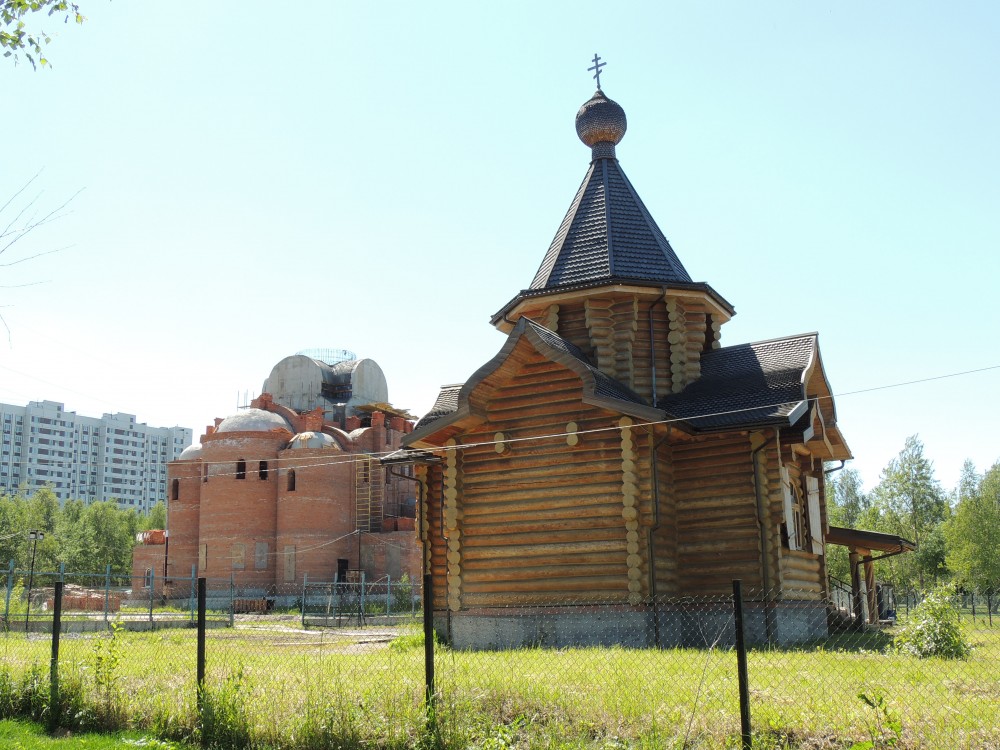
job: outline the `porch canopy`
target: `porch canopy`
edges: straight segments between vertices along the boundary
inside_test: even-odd
[[[830,526],[826,534],[826,542],[844,546],[865,556],[870,556],[873,550],[885,553],[899,553],[916,550],[916,544],[899,536],[880,532],[854,529],[843,527]]]
[[[848,547],[850,552],[851,572],[851,584],[854,606],[855,621],[859,623],[866,620],[874,625],[878,620],[878,612],[873,561],[917,550],[917,544],[897,535],[872,531],[830,526],[825,536],[827,542]],[[863,581],[862,585],[861,565],[864,569]],[[882,553],[874,558],[873,552]]]

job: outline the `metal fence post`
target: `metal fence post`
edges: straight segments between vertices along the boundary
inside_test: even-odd
[[[200,718],[203,700],[206,660],[206,607],[207,591],[206,578],[197,578],[197,643],[196,670],[197,698]]]
[[[735,630],[740,702],[741,730],[742,750],[751,750],[752,744],[752,738],[749,696],[747,659],[744,634],[744,619],[741,580],[735,578],[732,582],[735,623]]]
[[[7,580],[4,615],[4,624],[5,630],[9,629],[10,602],[12,594],[14,580],[15,566],[14,560],[12,559],[9,564]]]
[[[197,585],[196,572],[196,565],[192,564],[191,580],[189,590],[189,605],[191,622],[195,622],[196,600],[196,589]]]
[[[305,630],[306,624],[306,594],[308,577],[308,573],[305,573],[303,579],[303,583],[301,603],[300,610],[301,608],[301,627]]]
[[[387,575],[386,578],[387,582],[386,603],[386,609],[387,625],[389,622],[388,618],[391,616],[391,576]]]
[[[426,573],[423,577],[423,601],[424,615],[423,620],[424,642],[425,674],[425,700],[428,710],[433,707],[435,694],[434,677],[434,642],[432,576]]]
[[[230,627],[234,627],[235,619],[235,589],[234,576],[231,572],[230,585],[230,595],[229,618]]]
[[[49,725],[50,730],[55,730],[58,726],[60,714],[58,663],[64,581],[60,579],[54,585],[54,596],[50,675],[50,702]]]
[[[105,590],[104,613],[104,621],[106,625],[108,621],[110,598],[111,572],[111,564],[106,565],[105,580]]]
[[[365,617],[365,573],[363,570],[360,577],[359,592],[359,625],[363,625]]]
[[[151,568],[150,570],[149,583],[149,615],[150,629],[153,630],[153,612],[154,602],[155,580],[155,570]]]

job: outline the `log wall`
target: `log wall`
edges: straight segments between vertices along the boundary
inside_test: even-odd
[[[704,304],[695,298],[670,296],[669,290],[665,297],[655,298],[623,293],[548,306],[531,312],[535,320],[579,347],[598,369],[653,403],[653,367],[655,363],[655,387],[657,399],[682,389],[700,376],[700,357],[703,352],[719,346],[721,319],[708,313]],[[649,325],[652,321],[652,351]]]
[[[730,592],[732,578],[741,578],[748,589],[761,587],[760,540],[750,441],[746,435],[730,436],[702,438],[675,445],[672,451],[676,507],[678,560],[681,595],[706,595]]]
[[[803,549],[791,550],[782,538],[781,529],[785,521],[784,508],[784,498],[780,470],[783,465],[787,469],[790,483],[802,485],[804,472],[812,470],[812,459],[794,453],[791,444],[782,442],[780,453],[772,439],[760,453],[762,463],[766,465],[769,517],[768,532],[775,554],[769,559],[777,574],[770,583],[780,598],[809,599],[824,595],[827,588],[824,557],[810,552],[808,537],[802,541]],[[820,477],[820,505],[824,527],[826,523],[825,488],[821,470],[812,471]],[[807,499],[803,491],[803,503]]]
[[[676,494],[673,479],[672,448],[665,444],[656,449],[656,469],[655,474],[658,491],[659,514],[650,527],[653,545],[654,587],[656,596],[677,596],[680,588],[680,579],[678,567],[677,510]],[[661,440],[660,436],[651,436],[651,439]]]
[[[533,354],[496,392],[487,404],[487,421],[461,436],[463,444],[452,481],[447,464],[443,470],[446,498],[451,487],[456,488],[454,526],[445,502],[445,535],[449,537],[448,578],[450,607],[471,608],[525,603],[638,601],[649,595],[649,568],[646,530],[652,518],[648,439],[645,430],[606,411],[582,404],[582,385],[575,374],[538,356]],[[450,540],[459,539],[456,556]],[[542,438],[523,442],[518,438]]]

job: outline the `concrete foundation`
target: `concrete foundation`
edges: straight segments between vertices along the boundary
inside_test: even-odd
[[[531,647],[558,648],[573,647],[620,646],[628,648],[731,647],[735,644],[733,605],[726,603],[694,604],[670,603],[656,606],[533,607],[469,610],[448,614],[441,612],[435,614],[435,628],[442,639],[457,649],[490,650]],[[745,638],[748,645],[794,646],[828,637],[827,613],[824,602],[778,602],[769,604],[747,603],[744,607]]]

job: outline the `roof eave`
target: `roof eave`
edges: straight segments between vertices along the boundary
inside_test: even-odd
[[[454,412],[440,416],[422,427],[416,428],[410,433],[404,436],[401,445],[408,448],[429,446],[434,444],[429,442],[424,442],[427,437],[471,415],[468,405],[460,403],[458,409]]]
[[[491,324],[505,332],[511,331],[521,314],[511,320],[511,313],[519,313],[519,309],[527,300],[548,299],[552,303],[567,299],[576,299],[594,296],[609,291],[629,293],[654,298],[673,292],[688,296],[697,293],[704,294],[720,316],[727,321],[736,314],[735,308],[708,284],[703,282],[680,282],[661,284],[646,280],[638,279],[610,278],[589,282],[542,289],[527,289],[522,291],[491,317]]]

